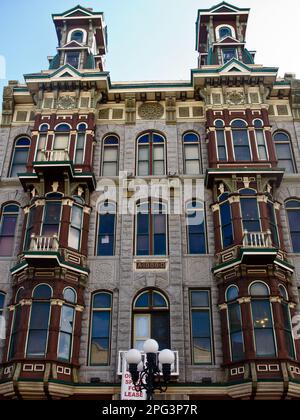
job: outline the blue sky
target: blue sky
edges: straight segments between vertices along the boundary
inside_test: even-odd
[[[109,49],[106,68],[111,74],[112,81],[131,80],[187,80],[190,76],[190,69],[197,66],[197,55],[195,51],[195,23],[198,9],[218,4],[219,0],[58,0],[0,0],[0,56],[4,56],[6,61],[6,80],[0,80],[0,90],[10,80],[16,79],[23,82],[23,74],[39,71],[48,67],[47,56],[54,54],[58,43],[50,14],[67,10],[78,4],[104,12],[108,30]],[[299,24],[300,2],[293,0],[236,0],[231,3],[239,7],[251,7],[247,40],[249,50],[257,50],[257,63],[272,66],[279,66],[281,76],[286,72],[295,72],[300,78],[300,56],[297,44],[300,34]]]

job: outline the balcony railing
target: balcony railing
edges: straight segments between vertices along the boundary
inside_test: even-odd
[[[128,370],[128,366],[126,361],[126,357],[127,351],[119,351],[118,364],[118,375],[122,375],[124,371]],[[172,369],[171,374],[172,377],[178,377],[179,373],[179,358],[178,351],[174,351],[175,358],[174,365],[172,365]],[[145,353],[141,351],[142,357],[142,361],[145,362],[147,357]]]
[[[244,231],[243,243],[243,247],[252,248],[272,248],[273,246],[272,242],[271,231],[269,230],[265,232],[252,232]]]
[[[57,252],[59,248],[58,236],[57,235],[49,236],[36,236],[35,234],[31,234],[31,239],[29,251],[36,252]]]
[[[43,162],[49,162],[66,161],[70,161],[70,158],[68,150],[43,150],[42,149],[40,157],[42,158],[38,159],[39,160]]]

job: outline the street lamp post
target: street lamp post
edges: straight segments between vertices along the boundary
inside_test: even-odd
[[[136,390],[137,392],[141,392],[142,390],[146,390],[147,400],[153,400],[153,395],[156,389],[162,392],[166,392],[168,384],[170,380],[171,371],[175,358],[174,354],[170,349],[165,349],[159,352],[159,345],[155,340],[150,339],[145,342],[143,347],[147,357],[143,363],[141,352],[135,349],[132,349],[127,352],[126,359],[129,366],[129,371]]]

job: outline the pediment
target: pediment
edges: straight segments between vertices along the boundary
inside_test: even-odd
[[[211,13],[235,13],[239,12],[240,9],[235,7],[235,6],[229,4],[225,2],[223,2],[213,7],[215,8],[210,9]]]
[[[219,44],[224,44],[228,43],[233,44],[240,44],[240,42],[236,39],[232,37],[229,36],[225,38],[220,41],[219,40]]]
[[[220,69],[220,73],[223,74],[236,72],[240,72],[244,74],[247,73],[251,74],[251,70],[249,67],[235,59],[234,57],[232,60],[231,60],[227,63]]]
[[[65,64],[64,66],[58,69],[52,73],[50,77],[53,78],[53,77],[58,78],[78,78],[79,75],[80,77],[80,73],[74,68],[68,64]]]
[[[66,44],[65,44],[63,48],[82,48],[82,45],[76,41],[72,41],[70,42]]]

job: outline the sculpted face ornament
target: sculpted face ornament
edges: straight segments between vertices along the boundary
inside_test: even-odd
[[[70,96],[63,96],[59,98],[57,106],[58,109],[74,109],[76,106],[76,100],[74,97]]]

